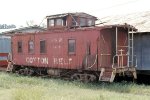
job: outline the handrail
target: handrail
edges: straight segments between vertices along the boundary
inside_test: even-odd
[[[121,55],[120,53],[118,56],[118,54],[114,56],[113,57],[113,61],[112,68],[114,68],[114,63],[115,65],[114,61],[115,57],[119,57],[117,58],[122,57],[122,59],[121,60],[122,60],[121,64],[122,66],[120,67],[123,67],[123,57],[126,56],[128,57],[132,55],[124,54]],[[136,63],[135,62],[135,67],[137,67],[137,59],[136,55],[134,55]],[[120,66],[118,61],[118,66],[119,67]],[[119,58],[118,60],[119,62],[120,60]],[[129,63],[128,61],[127,63]],[[128,65],[128,67],[129,67],[129,66]]]
[[[89,67],[88,66],[89,69],[93,67],[96,63],[98,56],[98,54],[96,54],[95,60],[93,64]]]

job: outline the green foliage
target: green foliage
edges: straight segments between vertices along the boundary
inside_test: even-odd
[[[128,83],[124,82],[120,83],[104,83],[100,82],[96,83],[83,83],[72,81],[66,81],[58,79],[43,78],[37,77],[27,77],[19,76],[15,74],[0,73],[0,100],[141,100],[141,99],[145,100],[149,100],[150,96],[150,86],[140,85],[139,85],[132,83]]]

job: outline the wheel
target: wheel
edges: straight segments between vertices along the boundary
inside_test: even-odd
[[[80,79],[80,75],[76,74],[73,74],[71,77],[72,80],[81,81]]]

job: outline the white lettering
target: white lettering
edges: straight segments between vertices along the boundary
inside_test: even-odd
[[[54,66],[55,64],[66,65],[71,64],[72,60],[72,58],[67,59],[61,58],[53,58]]]
[[[59,64],[61,64],[62,66],[63,62],[63,58],[59,58]]]
[[[37,57],[26,57],[26,62],[31,64],[33,63],[37,63],[40,64],[38,63],[43,64],[48,64],[48,58],[44,57],[43,58]]]
[[[41,63],[44,64],[48,64],[48,58],[41,58]]]
[[[54,62],[54,64],[58,64],[57,58],[53,58]]]

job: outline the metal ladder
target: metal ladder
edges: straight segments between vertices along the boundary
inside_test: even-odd
[[[133,37],[134,33],[133,32],[133,28],[131,32],[128,30],[128,66],[127,64],[128,67],[132,66],[133,68],[134,64],[134,57],[133,44],[134,46],[133,41]]]

